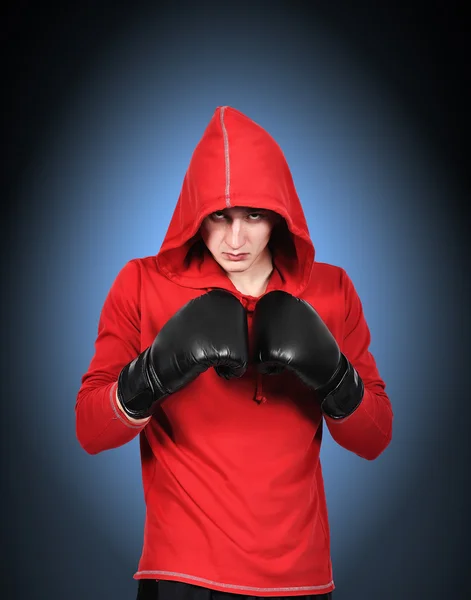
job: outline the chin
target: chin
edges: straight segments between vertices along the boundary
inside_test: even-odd
[[[249,265],[237,263],[232,263],[228,261],[222,261],[220,264],[226,272],[241,272],[246,271]]]

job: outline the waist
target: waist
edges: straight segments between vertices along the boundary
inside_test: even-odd
[[[146,518],[143,550],[136,578],[169,578],[217,589],[252,595],[300,595],[328,592],[332,581],[330,557],[330,541],[326,507],[321,478],[314,473],[305,479],[293,480],[285,473],[267,474],[257,470],[257,460],[252,464],[251,473],[258,472],[258,479],[244,477],[243,473],[234,474],[213,473],[211,477],[194,463],[173,465],[171,470],[164,460],[155,465],[153,480],[146,491]]]

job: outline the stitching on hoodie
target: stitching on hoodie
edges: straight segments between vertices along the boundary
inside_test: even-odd
[[[230,193],[230,168],[229,147],[227,131],[225,127],[224,118],[225,106],[221,108],[220,114],[220,118],[223,135],[224,145],[225,171],[225,198],[226,206],[229,207],[231,206]]]
[[[296,591],[324,590],[329,587],[333,586],[333,581],[323,585],[311,586],[276,587],[271,588],[267,588],[247,586],[217,582],[203,578],[180,573],[176,572],[160,570],[143,570],[136,573],[137,576],[146,575],[164,575],[174,577],[180,577],[188,580],[195,581],[206,584],[213,585],[225,588],[242,590],[260,592],[280,592],[287,591],[291,592]]]

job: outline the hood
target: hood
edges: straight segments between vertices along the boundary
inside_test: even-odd
[[[270,209],[282,216],[284,220],[273,230],[270,242],[275,267],[280,275],[279,288],[298,296],[309,283],[315,253],[302,207],[286,160],[279,146],[267,131],[236,109],[226,106],[217,108],[193,153],[169,227],[156,259],[159,270],[168,278],[182,286],[201,289],[221,287],[233,290],[232,284],[224,271],[209,254],[199,235],[199,229],[203,219],[212,212],[238,206]]]

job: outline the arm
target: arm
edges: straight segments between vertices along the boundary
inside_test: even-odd
[[[87,371],[83,376],[81,386],[77,395],[75,408],[76,422],[76,433],[79,443],[88,453],[93,454],[121,446],[135,438],[151,419],[134,419],[126,415],[117,400],[117,381],[120,372],[125,365],[134,359],[140,353],[139,298],[140,272],[137,261],[129,261],[116,278],[107,296],[100,315],[97,338],[95,344],[95,352]]]
[[[340,346],[343,353],[355,369],[363,382],[364,392],[362,400],[352,413],[342,419],[334,419],[325,414],[325,421],[334,440],[343,447],[368,460],[372,460],[378,457],[390,443],[392,436],[393,413],[390,401],[385,391],[385,384],[379,375],[375,360],[369,350],[371,335],[365,319],[361,302],[352,282],[345,271],[342,271],[342,285],[345,290],[345,304],[346,308],[344,336]]]
[[[77,436],[83,448],[93,454],[122,445],[135,437],[146,425],[159,405],[169,396],[190,383],[206,370],[214,367],[219,376],[226,378],[242,376],[246,369],[248,358],[247,316],[241,303],[232,293],[219,290],[212,290],[191,300],[164,324],[149,347],[140,352],[140,333],[139,300],[140,280],[137,262],[132,260],[121,272],[114,283],[107,298],[101,314],[95,354],[78,395],[76,408],[77,420]]]
[[[390,402],[385,392],[385,385],[378,373],[374,359],[369,351],[370,335],[363,313],[360,301],[346,273],[342,270],[341,283],[345,296],[345,319],[339,341],[335,338],[314,308],[307,302],[281,290],[270,292],[262,297],[257,303],[254,313],[255,360],[258,370],[263,373],[279,373],[285,368],[291,370],[310,388],[314,390],[332,436],[340,445],[364,458],[371,460],[377,457],[390,443],[392,427],[392,412]]]

